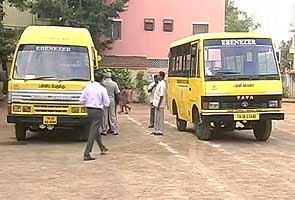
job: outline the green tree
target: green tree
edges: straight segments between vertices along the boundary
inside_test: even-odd
[[[23,10],[27,8],[28,4],[26,1],[22,0],[0,0],[0,62],[1,62],[5,65],[8,56],[12,54],[15,48],[16,42],[20,33],[20,31],[18,30],[14,30],[5,28],[3,25],[3,21],[2,21],[5,15],[5,13],[3,9],[3,4],[6,3],[10,4],[12,6],[16,7],[21,10]]]
[[[108,48],[112,40],[108,35],[109,35],[112,24],[110,19],[119,17],[119,14],[125,10],[128,0],[114,0],[112,4],[108,4],[103,0],[35,0],[31,2],[31,13],[38,14],[42,17],[51,19],[51,25],[57,25],[77,27],[83,27],[89,29],[97,48],[102,49]]]
[[[138,72],[136,76],[136,89],[139,94],[139,99],[138,99],[140,103],[145,103],[147,97],[145,89],[145,87],[147,84],[147,80],[146,80],[144,72]]]
[[[5,13],[3,7],[4,3],[8,3],[12,6],[19,8],[21,10],[26,9],[27,5],[25,0],[0,0],[0,63],[1,63],[4,70],[6,70],[6,75],[8,75],[7,72],[7,64],[8,58],[13,52],[15,48],[16,42],[21,32],[21,31],[18,30],[8,29],[3,26],[3,19],[5,15]],[[7,81],[4,81],[3,93],[6,93],[8,89],[8,85]]]
[[[286,73],[285,72],[290,70],[291,68],[292,60],[293,60],[290,53],[289,53],[291,42],[292,41],[281,41],[279,48],[280,50],[280,69],[282,73]]]
[[[127,86],[132,89],[134,88],[133,79],[132,81],[132,76],[131,72],[127,69],[114,69],[100,68],[97,70],[103,73],[110,72],[111,72],[114,80],[116,81],[118,85],[121,90],[125,87],[123,86]]]
[[[248,32],[253,31],[259,28],[261,25],[253,20],[253,18],[249,17],[247,13],[243,11],[240,10],[235,4],[234,0],[226,0],[226,32]]]

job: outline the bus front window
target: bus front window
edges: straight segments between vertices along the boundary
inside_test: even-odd
[[[270,40],[266,39],[231,39],[227,40],[206,40],[204,45],[205,52],[204,57],[205,55],[205,80],[229,80],[250,79],[254,80],[267,79],[279,79],[279,74],[278,69],[276,63],[272,45]]]
[[[18,50],[16,62],[14,69],[14,79],[28,79],[49,78],[52,80],[90,80],[90,65],[89,61],[88,50],[86,47],[70,46],[43,45],[42,45],[21,45]]]

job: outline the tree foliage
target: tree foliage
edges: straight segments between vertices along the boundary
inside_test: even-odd
[[[145,89],[145,87],[147,84],[147,80],[146,80],[144,72],[138,72],[136,76],[136,89],[139,95],[138,99],[140,103],[145,103],[147,97]]]
[[[130,88],[134,88],[131,72],[127,69],[114,69],[100,68],[97,70],[103,73],[110,72],[112,73],[113,80],[117,82],[118,85],[121,90],[125,87],[123,86],[128,86]]]
[[[257,29],[261,26],[259,23],[255,22],[253,18],[249,17],[247,13],[243,11],[240,10],[235,4],[234,0],[226,0],[226,32],[247,32],[254,31]]]
[[[8,56],[12,54],[15,48],[15,45],[19,35],[20,35],[20,32],[17,30],[8,29],[3,26],[3,22],[0,20],[0,58],[0,62],[6,62]],[[3,4],[6,3],[7,3],[12,6],[16,7],[21,10],[26,9],[29,3],[23,0],[0,0],[0,18],[2,20],[5,15],[5,13],[3,9]]]
[[[290,53],[289,52],[291,44],[291,41],[281,41],[279,49],[280,49],[280,69],[282,73],[286,73],[285,72],[290,70],[291,68],[293,59],[292,58]]]
[[[112,43],[112,39],[107,35],[109,35],[112,23],[110,19],[119,17],[119,14],[125,10],[128,0],[113,0],[112,3],[108,4],[103,0],[0,0],[0,59],[5,60],[13,51],[19,35],[18,31],[7,29],[5,29],[1,20],[5,14],[3,10],[3,4],[6,3],[17,8],[22,11],[27,10],[34,14],[38,14],[40,17],[49,18],[51,25],[82,27],[89,29],[98,50],[108,48],[110,43]]]
[[[32,13],[37,14],[44,18],[51,18],[51,25],[57,25],[77,27],[83,27],[89,29],[97,48],[102,49],[107,48],[112,41],[112,39],[107,35],[109,35],[112,23],[110,19],[119,17],[119,14],[125,10],[128,0],[115,0],[108,4],[103,0],[35,0],[31,2],[30,8]]]

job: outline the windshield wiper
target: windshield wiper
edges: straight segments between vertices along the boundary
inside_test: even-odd
[[[26,79],[23,81],[34,80],[42,80],[52,78],[56,78],[53,76],[41,76],[39,77],[38,77]]]
[[[218,74],[215,76],[210,76],[210,81],[211,80],[252,80],[256,78],[255,76],[247,75],[233,75],[235,74],[230,75]],[[209,78],[209,77],[205,77],[208,78]]]
[[[59,80],[59,82],[66,81],[89,81],[89,79],[77,78],[72,78],[68,79],[63,79]]]
[[[216,71],[216,74],[220,75],[218,74],[227,75],[238,75],[241,73],[238,71]]]
[[[259,77],[260,79],[269,80],[274,80],[272,79],[277,80],[279,79],[279,75],[277,74],[267,74],[263,75],[260,75]]]

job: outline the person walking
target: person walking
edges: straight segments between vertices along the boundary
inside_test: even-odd
[[[99,131],[101,129],[103,118],[103,107],[105,106],[109,106],[110,102],[109,95],[108,97],[107,91],[101,84],[101,83],[103,79],[103,75],[99,73],[95,73],[95,82],[94,82],[89,85],[84,89],[80,98],[80,103],[84,105],[87,108],[88,120],[90,127],[88,140],[86,148],[84,152],[83,159],[84,161],[95,160],[95,158],[91,156],[91,152],[93,147],[94,141],[95,139],[101,151],[101,154],[105,154],[108,150],[103,144],[101,140],[101,137]]]
[[[121,111],[118,113],[120,114],[124,112],[125,114],[129,114],[128,113],[131,109],[131,107],[129,105],[129,93],[128,86],[125,86],[123,90],[122,89],[121,98]]]
[[[152,83],[149,84],[148,89],[149,96],[150,110],[150,124],[148,128],[154,128],[155,114],[155,107],[153,105],[153,100],[156,87],[158,83],[158,75],[154,75],[154,79]]]
[[[159,74],[158,79],[159,77],[159,81],[156,87],[153,100],[153,105],[155,108],[155,117],[154,130],[153,134],[156,135],[163,135],[164,131],[164,112],[166,101],[166,83],[164,79],[165,79],[165,73],[161,71]]]
[[[119,99],[120,91],[120,90],[116,82],[115,82],[110,78],[112,78],[112,74],[109,72],[108,71],[105,75],[106,79],[102,83],[105,88],[106,88],[110,101],[110,105],[104,108],[104,117],[102,131],[101,135],[106,135],[107,133],[111,133],[114,135],[118,135],[119,133],[117,122],[116,109],[116,99]]]

